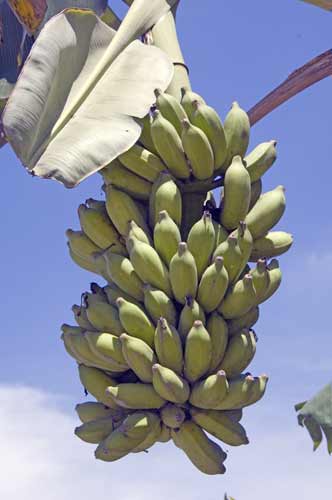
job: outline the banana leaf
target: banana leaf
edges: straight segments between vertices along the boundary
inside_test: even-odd
[[[313,446],[314,452],[322,442],[324,434],[327,441],[328,454],[332,454],[332,383],[326,386],[310,400],[305,402],[299,403],[295,405],[295,409],[298,413],[298,421],[299,425],[306,428],[313,442]]]
[[[72,187],[85,178],[103,167],[134,144],[140,135],[141,127],[133,117],[144,117],[155,99],[153,90],[158,87],[166,89],[173,75],[173,67],[166,54],[156,47],[144,45],[138,40],[129,42],[152,24],[159,15],[154,8],[141,13],[136,6],[147,4],[142,0],[135,0],[136,8],[134,18],[127,15],[117,32],[106,25],[91,11],[68,10],[52,18],[44,27],[34,45],[27,61],[3,113],[3,122],[6,135],[15,152],[29,172],[40,177],[57,179],[67,187]],[[89,80],[93,84],[92,88],[86,87]],[[155,4],[166,4],[158,0]]]
[[[332,0],[301,0],[307,3],[309,3],[326,10],[332,10]]]

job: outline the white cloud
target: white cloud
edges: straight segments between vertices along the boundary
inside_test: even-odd
[[[328,498],[331,485],[331,460],[324,449],[312,454],[309,439],[301,429],[296,426],[296,417],[292,414],[287,427],[274,415],[270,407],[265,415],[261,406],[249,410],[246,419],[252,443],[246,447],[231,449],[227,461],[228,472],[225,476],[209,477],[197,472],[178,449],[168,444],[154,447],[149,454],[133,455],[113,464],[105,464],[94,460],[93,453],[94,447],[81,442],[73,435],[73,429],[77,423],[76,418],[60,410],[59,396],[48,394],[36,389],[17,386],[0,386],[0,471],[0,497],[11,500],[87,500],[121,496],[121,500],[165,500],[171,498],[175,500],[222,500],[224,491],[235,496],[236,500],[279,500],[283,498],[300,498],[304,500],[315,498]]]

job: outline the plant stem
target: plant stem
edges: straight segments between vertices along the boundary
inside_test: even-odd
[[[332,75],[332,50],[328,50],[310,61],[290,74],[288,78],[280,85],[267,95],[248,111],[248,114],[252,126],[279,106],[302,91],[327,77]]]
[[[182,221],[181,232],[183,241],[186,241],[189,232],[192,226],[202,217],[203,209],[203,205],[206,197],[206,193],[198,192],[192,192],[188,193],[184,192],[182,194]]]

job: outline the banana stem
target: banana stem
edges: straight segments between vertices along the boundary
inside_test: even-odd
[[[174,66],[174,73],[173,78],[166,92],[176,97],[180,102],[181,98],[181,87],[186,87],[191,88],[189,77],[189,71],[185,63],[177,35],[176,24],[176,12],[179,2],[152,28],[152,36],[154,45],[158,47],[168,54],[172,61]]]
[[[192,193],[194,192],[188,193],[184,192],[182,195],[182,221],[181,232],[183,240],[186,241],[189,232],[192,226],[202,217],[203,210],[203,205],[206,198],[206,192],[200,192]]]

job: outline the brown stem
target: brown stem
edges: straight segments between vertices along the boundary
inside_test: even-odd
[[[182,193],[182,216],[181,233],[183,241],[186,241],[189,232],[191,228],[202,216],[204,208],[203,206],[206,197],[206,193]]]
[[[332,75],[332,50],[328,50],[310,61],[290,74],[288,78],[249,110],[248,113],[251,125],[255,124],[260,120],[279,106],[302,91],[327,77]]]

